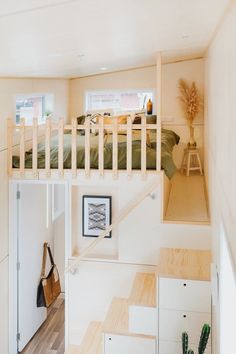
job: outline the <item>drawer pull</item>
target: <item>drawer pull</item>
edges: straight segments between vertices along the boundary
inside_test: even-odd
[[[109,341],[111,341],[111,338],[109,336]]]
[[[184,315],[183,314],[183,318],[186,318],[188,316]]]
[[[185,287],[188,285],[185,283],[182,285]]]

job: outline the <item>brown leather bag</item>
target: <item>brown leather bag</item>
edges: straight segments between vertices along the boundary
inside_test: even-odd
[[[61,289],[59,275],[58,271],[53,259],[50,247],[48,243],[44,243],[44,246],[42,266],[41,277],[37,293],[37,307],[48,307],[54,302],[61,292]],[[51,264],[51,268],[47,276],[45,276],[47,254],[48,252]]]

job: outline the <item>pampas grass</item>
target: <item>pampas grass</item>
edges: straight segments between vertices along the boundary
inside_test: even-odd
[[[183,79],[179,79],[179,84],[180,96],[178,96],[179,99],[182,105],[183,110],[186,118],[190,127],[192,124],[197,114],[199,113],[203,106],[203,100],[199,93],[197,88],[195,82],[193,82],[190,87]]]

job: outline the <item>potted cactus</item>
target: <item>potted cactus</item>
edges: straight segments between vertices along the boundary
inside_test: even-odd
[[[208,324],[204,324],[202,328],[198,348],[198,354],[203,354],[206,348],[210,333],[210,327]],[[188,349],[188,334],[185,332],[183,332],[182,335],[182,350],[183,354],[194,354],[194,352],[192,349]]]

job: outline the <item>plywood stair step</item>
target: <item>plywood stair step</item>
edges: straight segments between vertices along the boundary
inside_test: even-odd
[[[76,354],[80,353],[79,348],[79,346],[74,345],[70,345],[68,349],[65,353],[66,354]]]
[[[131,333],[129,330],[129,307],[130,303],[128,299],[120,298],[113,298],[105,320],[102,327],[102,331],[105,333],[121,335],[136,337],[150,338],[154,338],[153,336]]]
[[[135,277],[133,285],[130,296],[129,301],[131,305],[150,307],[156,307],[156,274],[154,273],[137,273]]]
[[[102,323],[93,321],[94,322],[91,322],[86,332],[83,340],[81,345],[79,346],[71,346],[67,352],[65,353],[68,354],[102,354]]]

